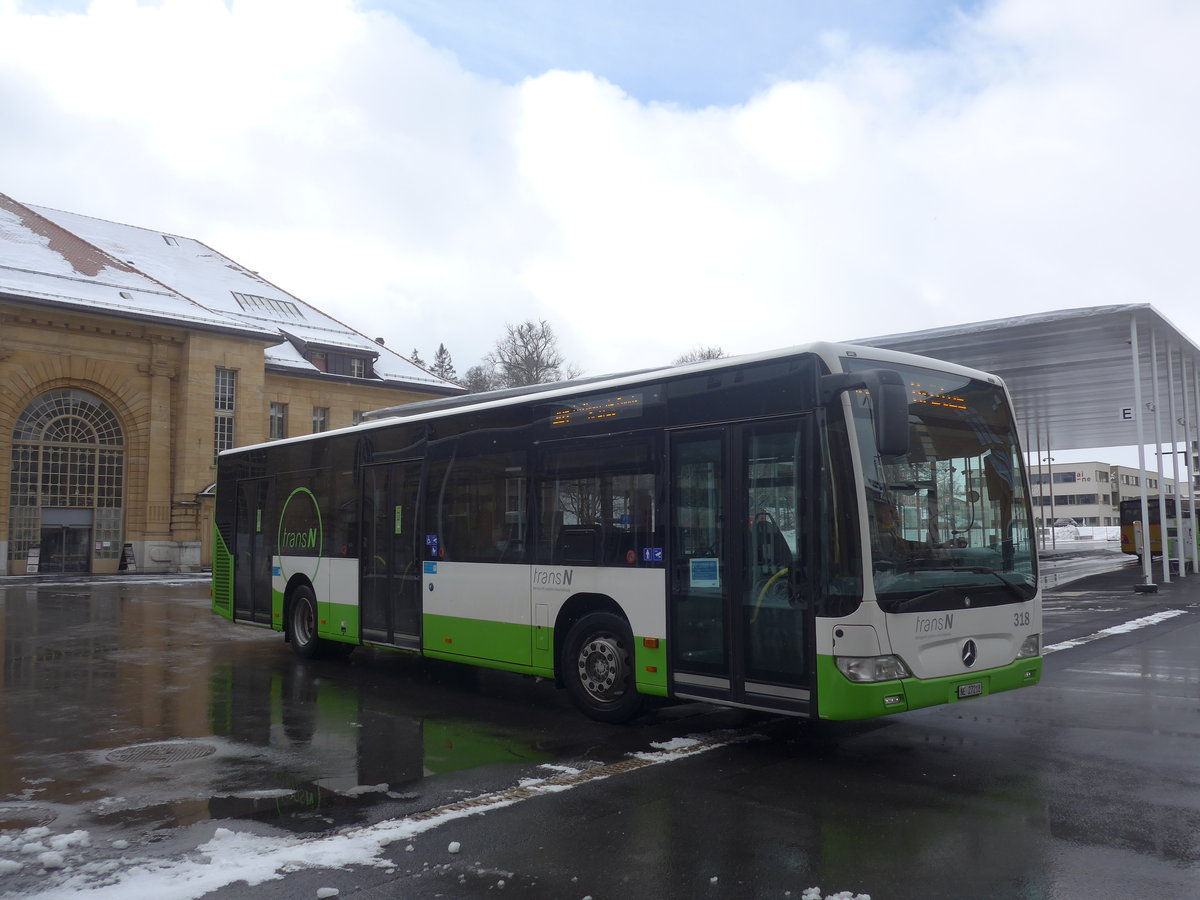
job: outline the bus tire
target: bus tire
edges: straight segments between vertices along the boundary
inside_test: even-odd
[[[305,584],[296,588],[289,609],[288,622],[291,646],[298,657],[311,660],[321,655],[324,643],[317,635],[317,607],[315,595],[312,589]]]
[[[583,617],[571,627],[565,640],[561,664],[564,681],[571,699],[582,712],[594,720],[613,723],[625,722],[634,717],[641,708],[643,697],[636,691],[633,636],[624,618],[608,612],[593,612]]]

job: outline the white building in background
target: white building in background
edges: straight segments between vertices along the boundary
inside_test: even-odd
[[[1055,463],[1039,465],[1033,461],[1029,467],[1035,522],[1039,528],[1050,525],[1074,525],[1082,527],[1120,526],[1119,505],[1122,500],[1140,498],[1141,484],[1144,479],[1148,496],[1155,497],[1162,493],[1168,496],[1188,496],[1186,474],[1181,482],[1168,478],[1160,479],[1157,472],[1099,462]]]

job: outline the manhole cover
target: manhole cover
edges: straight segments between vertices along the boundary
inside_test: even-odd
[[[208,744],[186,742],[164,742],[131,746],[110,751],[105,758],[111,762],[140,764],[147,763],[173,763],[204,758],[216,752],[216,747]]]
[[[22,830],[28,828],[47,825],[56,818],[56,814],[50,810],[38,808],[7,806],[0,806],[0,831],[15,830]]]

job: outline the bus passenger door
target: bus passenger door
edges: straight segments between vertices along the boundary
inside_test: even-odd
[[[806,472],[810,471],[806,418],[673,433],[671,443],[670,652],[675,696],[727,701],[759,708],[803,712],[808,709],[811,664],[809,610],[800,589],[804,581],[797,565]]]
[[[677,694],[710,698],[729,698],[732,687],[727,635],[731,572],[728,559],[729,494],[726,475],[725,429],[712,429],[672,434],[670,446],[671,486],[670,509],[671,533],[669,579],[670,607],[670,652],[674,687]]]
[[[234,619],[269,624],[272,620],[272,597],[271,556],[265,531],[267,514],[266,508],[270,478],[240,480],[237,484],[237,504],[235,524],[234,574]]]
[[[418,524],[417,520],[421,465],[420,460],[364,467],[363,525],[364,530],[360,611],[363,639],[405,647],[419,647],[421,588],[421,558],[417,546]]]
[[[805,601],[802,538],[808,506],[804,501],[813,466],[809,446],[810,420],[806,418],[738,426],[737,469],[738,511],[749,525],[741,530],[742,551],[738,555],[740,578],[738,597],[738,639],[741,645],[739,674],[745,702],[753,706],[808,711],[813,660],[809,645],[811,604]]]

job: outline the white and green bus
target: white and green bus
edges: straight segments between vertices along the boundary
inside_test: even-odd
[[[615,376],[434,400],[380,411],[355,427],[225,451],[219,456],[213,566],[214,610],[228,619],[278,629],[302,658],[372,646],[555,679],[589,717],[622,722],[637,713],[645,696],[693,700],[823,719],[857,719],[974,698],[1039,682],[1041,609],[1028,485],[1007,390],[995,376],[916,356],[851,345],[819,343],[790,350]]]

